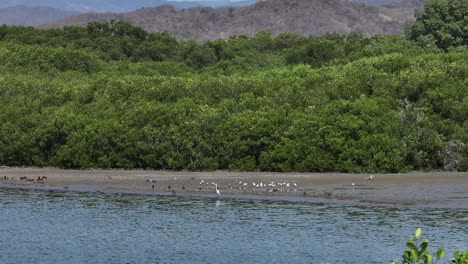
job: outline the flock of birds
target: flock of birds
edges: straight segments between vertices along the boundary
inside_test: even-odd
[[[268,183],[251,181],[251,182],[239,180],[237,183],[238,187],[234,187],[239,190],[244,190],[251,189],[249,190],[260,189],[264,189],[270,192],[279,191],[277,192],[290,191],[297,191],[297,186],[298,186],[296,182],[291,183],[285,181],[281,182],[277,182],[273,181]],[[43,183],[47,176],[40,176],[36,179],[32,178],[28,178],[27,176],[20,177],[20,181],[33,181],[39,183]],[[211,181],[211,184],[214,188],[216,195],[220,197],[221,192],[217,183]],[[201,180],[199,183],[199,190],[202,190],[202,186],[206,185],[210,185],[209,181]],[[152,189],[155,189],[155,185],[157,181],[153,179],[147,179],[146,182],[151,183]],[[371,175],[362,179],[366,180],[374,180],[375,176],[371,174]],[[4,177],[0,177],[0,180],[11,180],[6,176],[2,176]],[[167,189],[170,190],[175,194],[175,190],[171,190],[172,186],[168,185]],[[186,191],[186,186],[182,185],[181,189]],[[235,188],[229,184],[228,187],[230,190]],[[108,180],[112,180],[112,176],[106,176]],[[355,182],[352,182],[351,186],[355,187],[356,186]],[[174,177],[174,181],[175,183],[178,177]],[[193,177],[190,179],[195,180],[195,178]]]
[[[260,189],[264,189],[270,192],[297,191],[298,184],[295,182],[292,183],[284,181],[282,182],[277,182],[273,181],[268,183],[251,181],[245,181],[239,180],[236,187],[234,187],[230,184],[228,184],[228,189],[232,189],[245,190],[249,189],[251,190]],[[209,182],[202,179],[199,181],[199,185],[198,189],[201,191],[203,189],[202,186],[214,186],[214,190],[217,196],[221,196],[221,192],[217,183],[213,182]],[[152,189],[155,189],[156,180],[152,179],[148,179],[145,181],[152,184]],[[371,175],[362,179],[366,180],[374,180],[375,176],[371,174]],[[175,195],[175,191],[172,185],[168,185],[166,189],[171,190]],[[187,190],[186,186],[182,184],[181,189],[183,190]],[[352,187],[356,186],[355,182],[352,182]],[[177,177],[174,177],[174,183],[177,181]],[[193,176],[191,180],[196,180]]]
[[[45,176],[38,176],[37,178],[33,177],[24,176],[20,176],[19,179],[20,181],[24,181],[36,183],[44,183],[44,181],[48,178]],[[13,181],[16,179],[14,177],[10,178],[6,176],[2,176],[1,178],[0,176],[0,180],[4,180]]]
[[[234,187],[230,184],[228,184],[228,189],[233,189],[244,190],[251,189],[249,190],[256,189],[260,189],[265,188],[268,192],[279,191],[290,191],[292,187],[297,192],[297,183],[291,183],[283,181],[284,182],[275,182],[273,181],[268,183],[258,182],[253,182],[243,181],[239,180],[237,183],[238,187]],[[204,186],[214,186],[214,190],[216,195],[220,196],[221,192],[218,183],[212,182],[211,183],[202,179],[199,181],[199,185],[198,190],[202,191]],[[174,186],[177,181],[177,177],[174,177],[174,185],[167,185],[167,190],[171,191],[175,194]],[[153,179],[146,179],[146,182],[151,184],[152,189],[155,189],[155,185],[157,181]],[[180,188],[183,190],[187,190],[184,184]],[[193,176],[191,180],[196,180]],[[111,176],[107,178],[112,179]]]

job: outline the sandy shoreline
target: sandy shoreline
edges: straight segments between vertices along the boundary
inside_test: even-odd
[[[308,199],[341,201],[362,204],[374,204],[404,206],[415,206],[445,208],[468,208],[468,173],[449,173],[443,172],[396,174],[374,174],[375,178],[371,180],[366,179],[370,174],[316,173],[292,173],[226,172],[222,171],[208,172],[178,172],[135,170],[64,170],[52,168],[39,169],[33,168],[0,168],[0,188],[24,188],[84,191],[117,192],[170,195],[203,196],[216,196],[214,183],[218,184],[222,197],[238,197],[242,198],[255,197],[263,197],[296,200]],[[37,177],[48,177],[43,181],[37,181]],[[20,180],[21,176],[35,181]]]

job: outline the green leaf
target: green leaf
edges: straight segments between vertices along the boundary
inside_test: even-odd
[[[406,246],[411,250],[417,251],[417,247],[413,244],[415,243],[408,242],[407,241]]]
[[[424,253],[426,250],[428,246],[429,240],[427,237],[420,245],[419,255],[420,253],[420,255],[424,254]]]
[[[443,248],[439,248],[437,251],[436,255],[438,259],[444,258],[443,257],[445,254],[445,252]]]
[[[411,257],[410,252],[409,251],[405,251],[403,255],[403,259],[406,261],[409,261]]]
[[[425,264],[427,264],[432,260],[432,256],[428,253],[427,253],[421,258],[423,259]]]
[[[417,251],[412,249],[411,252],[411,261],[417,261],[419,258],[418,252]]]
[[[422,232],[421,228],[417,228],[415,232],[415,238],[419,238],[420,237]]]

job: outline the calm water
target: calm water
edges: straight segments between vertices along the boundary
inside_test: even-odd
[[[444,246],[448,248],[468,248],[468,210],[398,208],[357,206],[329,203],[221,199],[144,196],[124,194],[106,194],[0,189],[0,263],[249,263],[305,263],[309,261],[339,263],[388,263],[393,259],[399,258],[409,235],[420,225],[423,229],[423,235],[430,236],[432,247]]]

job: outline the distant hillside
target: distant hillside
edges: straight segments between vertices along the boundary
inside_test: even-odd
[[[128,13],[112,13],[96,14],[90,13],[70,17],[48,26],[85,25],[91,21],[125,20],[141,27],[148,31],[167,31],[179,37],[186,38],[194,38],[200,40],[223,38],[243,34],[251,36],[261,30],[268,30],[275,35],[284,32],[295,32],[306,35],[313,34],[323,34],[329,32],[349,32],[355,30],[361,30],[370,35],[379,34],[393,34],[402,32],[404,22],[413,17],[413,10],[408,8],[406,13],[387,7],[372,6],[343,0],[264,0],[245,7],[214,8],[201,7],[179,10],[169,6],[164,6],[153,8],[144,8]]]
[[[420,8],[424,6],[424,4],[425,0],[394,0],[391,5],[392,6],[404,7],[415,8]]]
[[[418,8],[423,6],[425,1],[426,0],[352,0],[353,2],[374,5],[387,5],[401,7],[405,7]]]
[[[383,5],[390,4],[396,1],[397,0],[352,0],[353,2],[360,3],[368,4],[373,5]]]
[[[243,0],[239,1],[225,0],[211,1],[213,0],[183,1],[159,0],[133,0],[131,1],[125,0],[48,0],[0,0],[0,8],[3,8],[21,5],[32,7],[37,6],[46,6],[69,11],[80,12],[129,12],[144,7],[154,7],[169,4],[179,9],[200,6],[218,7],[227,6],[246,6],[255,3],[256,0]]]
[[[0,25],[4,24],[11,25],[35,25],[49,23],[66,17],[77,13],[63,11],[63,10],[47,7],[35,7],[17,6],[12,7],[2,8],[0,10]]]

